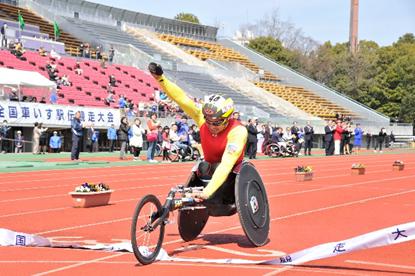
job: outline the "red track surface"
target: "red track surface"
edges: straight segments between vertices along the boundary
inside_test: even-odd
[[[172,255],[184,257],[264,259],[274,259],[267,250],[281,251],[289,253],[326,242],[341,240],[386,227],[415,220],[415,154],[388,154],[376,155],[316,158],[259,160],[255,164],[265,181],[270,203],[272,217],[270,243],[261,248],[251,248],[243,233],[237,216],[217,218],[210,218],[201,238],[190,243],[183,243],[178,234],[176,224],[167,226],[164,248]],[[170,186],[185,182],[193,163],[179,165],[175,164],[31,172],[2,174],[0,182],[0,228],[52,237],[56,240],[98,242],[116,242],[130,239],[129,234],[132,213],[139,198],[148,193],[157,194],[163,201]],[[54,274],[69,275],[177,275],[179,271],[195,275],[211,275],[219,273],[237,273],[241,275],[261,275],[265,274],[302,275],[311,273],[325,275],[415,275],[415,241],[398,245],[366,250],[309,263],[296,267],[245,265],[220,265],[159,262],[149,266],[138,266],[133,254],[69,249],[0,247],[0,275]],[[71,207],[71,200],[67,193],[82,181],[95,182],[102,181],[109,184],[116,192],[112,194],[111,205],[97,208],[77,209]],[[313,182],[295,182],[293,168],[300,164],[313,166],[315,172]],[[367,165],[366,176],[351,176],[350,165],[356,161]],[[396,158],[405,161],[405,171],[393,172],[391,165]],[[195,250],[180,252],[176,249],[191,245],[206,245]]]

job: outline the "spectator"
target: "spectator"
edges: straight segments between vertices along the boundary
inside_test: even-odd
[[[21,60],[25,60],[27,59],[23,57],[23,56],[25,52],[25,48],[24,50],[23,46],[21,42],[19,42],[15,44],[15,48],[14,49],[11,53]]]
[[[48,55],[44,48],[42,47],[41,46],[38,50],[38,54],[43,57],[46,57]]]
[[[1,35],[1,48],[7,48],[8,43],[7,38],[7,31],[8,27],[6,23],[3,23],[3,26],[2,26],[0,31]]]
[[[147,124],[149,131],[147,135],[148,146],[147,155],[147,160],[151,163],[157,163],[156,159],[155,161],[154,159],[156,143],[157,143],[158,129],[156,128],[161,125],[160,121],[157,120],[157,115],[156,113],[152,113],[150,117],[151,118],[147,120]]]
[[[119,108],[119,109],[125,111],[123,110],[127,107],[127,103],[125,99],[124,95],[121,94],[119,98],[118,104]]]
[[[325,142],[325,152],[326,156],[328,156],[333,155],[334,151],[334,145],[333,136],[335,128],[334,121],[332,121],[328,120],[326,125],[324,129],[325,130],[325,134],[324,138]]]
[[[121,161],[126,159],[125,154],[126,156],[126,153],[128,138],[129,127],[127,117],[122,117],[121,120],[120,126],[118,130],[118,139],[121,143],[120,156]]]
[[[116,84],[116,79],[114,75],[110,75],[109,78],[109,85],[113,87],[117,87]]]
[[[297,122],[294,121],[292,126],[291,129],[291,134],[293,137],[293,143],[296,144],[298,143],[299,138],[299,134],[300,130],[297,125]]]
[[[96,48],[95,55],[96,53],[96,58],[97,60],[101,60],[102,58],[101,52],[101,48],[102,47],[98,46]]]
[[[75,65],[74,70],[75,74],[80,75],[84,74],[83,73],[83,71],[80,66],[80,62],[78,60]]]
[[[261,128],[261,132],[263,137],[263,142],[261,144],[261,152],[264,152],[264,149],[265,145],[269,144],[269,143],[271,139],[271,134],[269,126],[266,124],[262,124]]]
[[[340,155],[340,151],[341,145],[342,136],[344,129],[344,125],[341,120],[337,120],[335,129],[334,130],[333,139],[334,137],[334,154],[336,155]]]
[[[367,150],[369,150],[371,145],[372,139],[372,134],[368,132],[367,131],[366,136]]]
[[[19,101],[19,99],[18,92],[16,88],[12,88],[12,89],[9,96],[9,100],[12,101]]]
[[[234,112],[232,115],[235,120],[240,121],[241,121],[240,114],[239,112]]]
[[[50,56],[52,59],[59,60],[61,59],[61,57],[53,48],[50,52]]]
[[[22,133],[19,129],[16,133],[15,142],[15,153],[22,153],[23,149],[23,138]]]
[[[61,83],[65,86],[72,86],[71,82],[69,81],[69,77],[65,74],[64,74],[61,79]]]
[[[51,136],[49,142],[49,146],[53,153],[59,153],[61,148],[62,142],[62,140],[60,136],[58,136],[58,132],[56,131],[54,131],[53,134],[53,136]]]
[[[56,91],[56,89],[53,89],[51,92],[49,101],[50,101],[51,104],[56,104],[58,99]]]
[[[396,140],[394,135],[393,132],[394,131],[391,131],[389,137],[390,143],[390,147],[394,147],[393,146]]]
[[[109,152],[113,152],[114,151],[115,141],[117,140],[117,136],[116,131],[114,125],[115,124],[111,124],[110,128],[108,128],[107,133],[107,137],[109,141]]]
[[[130,146],[132,147],[134,158],[133,156],[133,161],[142,161],[139,157],[141,151],[143,146],[143,135],[145,134],[145,130],[141,127],[141,120],[138,118],[136,118],[132,127],[132,137],[130,140]]]
[[[85,58],[89,58],[91,57],[90,46],[88,43],[85,43],[84,47],[84,51],[82,52],[84,52],[84,56]]]
[[[114,48],[113,47],[112,45],[109,50],[109,62],[112,63],[113,61],[114,56],[115,52]]]
[[[162,143],[163,159],[162,158],[163,162],[165,162],[170,163],[171,161],[168,153],[171,148],[170,137],[169,131],[170,133],[170,128],[167,126],[166,125],[163,129],[162,137],[163,141]]]
[[[249,159],[256,159],[257,145],[258,140],[257,136],[258,132],[256,125],[256,121],[253,119],[249,119],[247,128],[248,132],[247,151],[247,153],[249,157]]]
[[[107,68],[106,64],[106,60],[104,56],[102,56],[102,58],[100,60],[100,66],[102,69],[106,69]]]
[[[180,121],[176,122],[176,123],[178,127],[178,134],[180,138],[180,142],[185,145],[190,145],[189,140],[189,127],[187,123],[188,118],[184,115],[182,115],[180,119]]]
[[[8,147],[8,141],[6,140],[8,135],[8,131],[12,128],[8,126],[8,124],[7,120],[4,120],[2,125],[0,128],[0,152],[3,153],[7,153]]]
[[[79,47],[80,56],[83,57],[85,57],[85,50],[84,52],[85,48],[83,43],[81,43]]]
[[[384,152],[382,150],[383,143],[384,145],[386,134],[387,136],[385,128],[381,128],[381,129],[376,140],[376,142],[374,150],[375,154],[377,151],[378,146],[379,147],[379,151],[380,153]]]
[[[307,120],[306,125],[304,128],[304,144],[305,142],[304,151],[304,155],[311,155],[311,151],[313,140],[314,130],[309,121],[308,122]]]
[[[139,102],[138,105],[138,109],[139,117],[143,117],[145,112],[145,103],[143,102]]]
[[[94,150],[94,144],[97,139],[96,134],[95,136],[95,131],[94,126],[95,125],[91,124],[88,129],[87,132],[87,145],[86,143],[87,148],[91,154]]]
[[[71,123],[72,137],[71,159],[72,160],[79,160],[80,146],[81,137],[83,136],[83,126],[81,123],[81,112],[77,111],[74,116]]]
[[[32,141],[33,145],[32,152],[34,154],[39,154],[39,139],[41,134],[40,129],[39,123],[37,122],[34,123],[33,136]]]
[[[108,93],[107,97],[105,99],[105,104],[109,106],[110,106],[111,103],[115,102],[114,95],[112,93]]]
[[[349,122],[347,122],[344,129],[342,137],[343,137],[343,154],[347,154],[347,155],[351,154],[351,150],[350,143],[353,131],[352,132],[351,123]]]
[[[201,143],[200,132],[197,127],[197,125],[193,124],[190,129],[191,134],[192,138],[192,140],[199,144]]]
[[[47,150],[47,132],[48,128],[44,128],[42,123],[41,122],[38,126],[40,131],[39,142],[40,150],[39,154],[45,154]]]
[[[359,154],[360,150],[361,150],[363,134],[364,133],[358,122],[354,131],[354,141],[353,148],[355,148],[356,155],[357,154]]]

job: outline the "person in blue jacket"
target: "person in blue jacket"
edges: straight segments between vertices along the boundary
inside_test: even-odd
[[[362,144],[362,139],[364,131],[361,129],[360,124],[357,123],[354,132],[354,142],[353,146],[355,149],[356,154],[358,154],[361,148]]]
[[[117,139],[117,132],[114,126],[114,124],[111,124],[111,126],[107,131],[107,138],[109,141],[109,152],[113,152],[114,150],[115,142]]]
[[[57,131],[54,131],[53,134],[54,135],[50,137],[49,146],[51,150],[55,153],[59,153],[61,148],[62,143],[61,141],[61,137],[59,136],[58,135]]]

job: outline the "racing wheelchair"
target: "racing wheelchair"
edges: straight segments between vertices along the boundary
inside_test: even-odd
[[[229,175],[227,180],[215,193],[210,199],[198,203],[192,198],[185,195],[197,191],[202,191],[216,166],[201,161],[195,166],[186,184],[171,188],[163,206],[155,195],[145,195],[138,203],[133,216],[131,228],[131,244],[136,258],[143,265],[150,264],[155,261],[163,243],[165,227],[169,222],[169,213],[178,209],[178,228],[181,238],[185,241],[194,240],[202,231],[210,216],[231,216],[237,213],[244,232],[249,241],[255,246],[264,246],[268,241],[270,219],[268,199],[264,185],[255,167],[250,162],[243,162]]]

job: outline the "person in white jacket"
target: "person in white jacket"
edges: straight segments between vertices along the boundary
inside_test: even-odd
[[[132,148],[134,157],[133,158],[134,161],[142,161],[139,157],[141,151],[143,146],[143,135],[145,134],[145,130],[141,127],[141,121],[139,118],[135,118],[133,126],[132,124],[132,136],[129,143]]]

